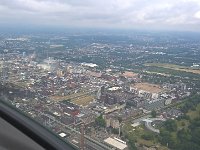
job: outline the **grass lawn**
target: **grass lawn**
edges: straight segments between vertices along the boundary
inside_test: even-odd
[[[141,138],[138,138],[137,141],[138,144],[144,145],[148,147],[154,146],[156,144],[154,142],[149,140],[145,140]]]
[[[87,95],[87,96],[79,98],[73,99],[72,102],[78,105],[86,106],[87,105],[94,100],[94,97],[92,96]]]
[[[147,66],[152,66],[165,68],[174,70],[179,71],[190,72],[191,73],[200,74],[200,70],[196,69],[193,69],[189,67],[176,65],[172,64],[158,63],[148,63],[144,65]]]

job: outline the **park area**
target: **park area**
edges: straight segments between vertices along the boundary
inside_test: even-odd
[[[197,94],[190,97],[191,98],[186,98],[181,104],[176,106],[177,108],[181,110],[184,114],[175,119],[174,118],[168,119],[162,124],[160,124],[160,126],[155,125],[160,131],[160,133],[154,133],[149,130],[142,124],[135,126],[129,122],[123,125],[122,132],[123,134],[128,140],[129,145],[134,145],[135,142],[138,148],[139,147],[144,146],[149,148],[156,147],[160,150],[174,149],[187,150],[199,150],[200,148],[199,139],[200,141],[200,131],[199,127],[200,123],[200,95]]]
[[[133,141],[131,142],[136,142],[137,145],[141,146],[145,146],[149,148],[151,147],[155,147],[155,146],[159,148],[159,150],[168,150],[168,148],[164,146],[161,145],[156,137],[158,135],[154,133],[145,128],[144,124],[143,126],[142,124],[136,127],[134,127],[130,124],[132,123],[128,123],[124,125],[122,131],[123,129],[123,135],[127,136],[130,142]]]

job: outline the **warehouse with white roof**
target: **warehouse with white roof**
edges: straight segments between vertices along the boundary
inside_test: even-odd
[[[117,138],[112,138],[110,137],[106,139],[105,138],[104,142],[109,145],[113,147],[118,149],[119,150],[127,150],[127,146],[126,142],[123,141]]]

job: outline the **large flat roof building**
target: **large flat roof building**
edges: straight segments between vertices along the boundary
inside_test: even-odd
[[[119,150],[126,150],[127,148],[126,142],[123,141],[119,139],[115,138],[112,138],[110,137],[106,139],[105,138],[104,142],[113,147],[117,148]]]

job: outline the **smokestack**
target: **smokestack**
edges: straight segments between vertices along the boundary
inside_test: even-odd
[[[82,123],[80,128],[81,132],[80,139],[80,150],[85,150],[84,137],[84,128],[85,128],[83,123]]]

